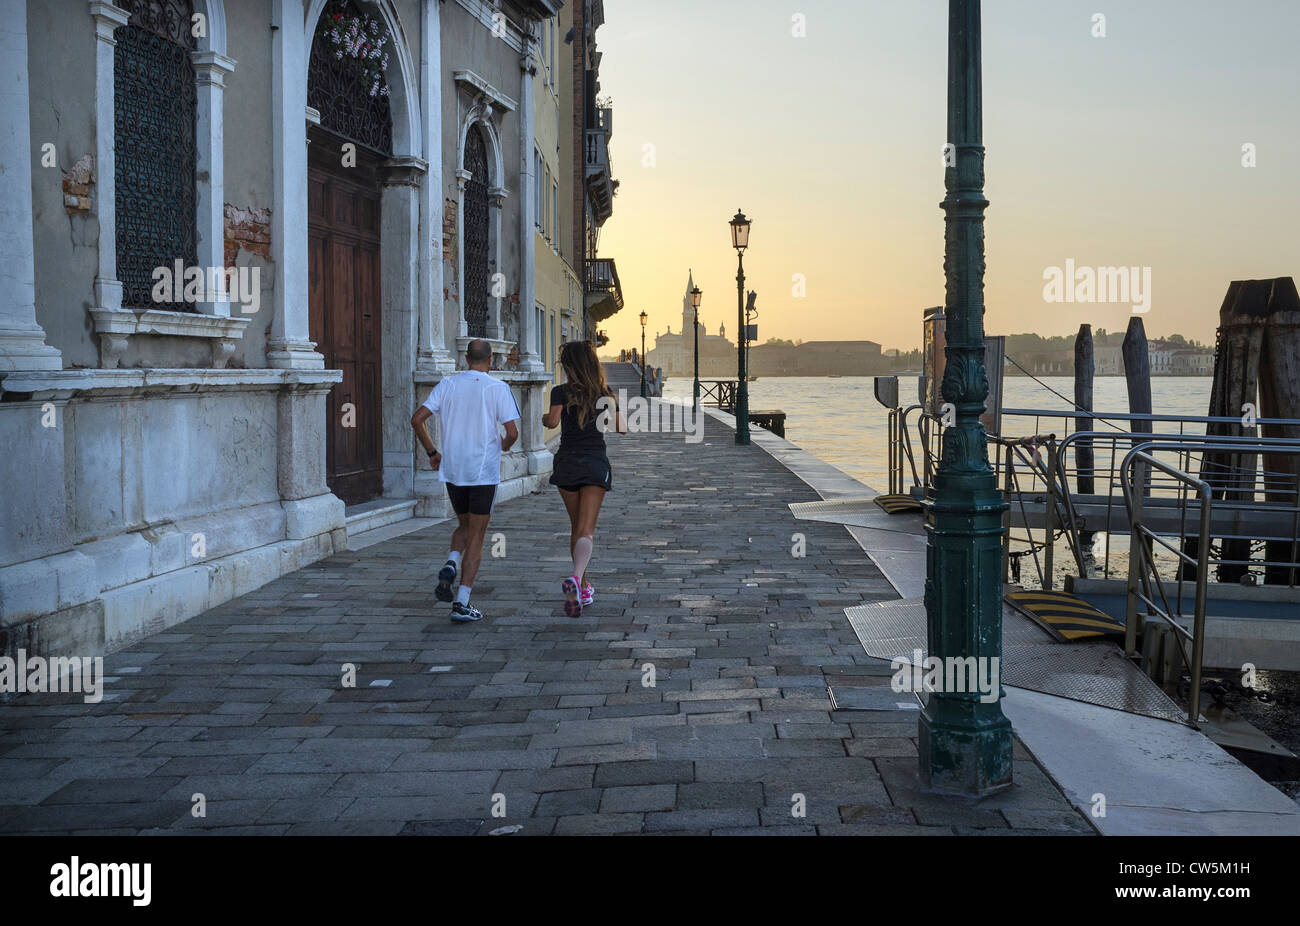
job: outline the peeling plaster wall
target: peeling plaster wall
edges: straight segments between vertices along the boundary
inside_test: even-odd
[[[270,209],[273,204],[271,66],[272,38],[269,1],[253,3],[228,0],[225,5],[227,32],[227,54],[237,61],[233,73],[227,76],[224,97],[224,178],[223,213],[227,205],[242,213]],[[229,227],[227,223],[227,265],[259,267],[261,290],[260,310],[252,318],[228,365],[232,367],[255,368],[266,367],[266,345],[272,321],[277,277],[276,267],[267,254],[248,249],[237,249],[233,261],[229,255]],[[238,314],[238,306],[232,305],[232,315]]]
[[[73,167],[79,159],[94,153],[95,25],[83,0],[44,0],[27,4],[28,68],[30,86],[36,318],[46,333],[46,342],[62,352],[64,368],[99,366],[98,344],[92,333],[88,309],[93,305],[93,282],[97,267],[98,221],[93,211],[69,214],[64,207],[63,171]],[[57,166],[45,167],[41,165],[41,145],[52,142],[57,153]],[[92,199],[98,185],[90,186]],[[96,181],[99,168],[94,164]]]

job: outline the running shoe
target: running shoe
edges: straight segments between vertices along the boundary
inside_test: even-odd
[[[594,587],[589,584],[583,583],[581,590],[580,599],[581,603],[584,608],[593,604],[594,600]]]
[[[453,605],[451,619],[454,622],[464,623],[477,621],[483,618],[482,612],[475,608],[456,601]]]
[[[562,581],[562,590],[566,598],[564,609],[566,616],[575,618],[581,616],[583,604],[580,598],[579,580],[577,576],[569,576]]]
[[[439,580],[435,592],[436,599],[443,602],[451,602],[453,599],[452,586],[457,576],[457,567],[455,563],[449,560],[441,569],[438,575]]]

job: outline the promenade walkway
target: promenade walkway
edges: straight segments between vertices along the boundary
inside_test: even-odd
[[[91,832],[101,833],[478,834],[518,824],[522,835],[643,833],[800,834],[1090,833],[1090,828],[1018,743],[1014,790],[976,804],[921,794],[916,785],[916,712],[832,712],[826,684],[888,685],[889,668],[864,655],[841,609],[896,594],[842,525],[794,520],[785,504],[818,496],[757,446],[737,448],[730,430],[709,419],[703,444],[686,444],[682,435],[636,434],[610,440],[615,490],[606,498],[592,572],[597,602],[579,619],[564,618],[558,588],[567,563],[567,523],[559,500],[551,491],[500,504],[489,534],[489,549],[473,597],[487,617],[476,625],[453,625],[431,592],[451,528],[445,523],[323,561],[106,658],[106,700],[87,706],[75,696],[24,696],[0,708],[0,833]],[[356,687],[341,685],[345,663],[356,667]],[[792,556],[795,533],[804,534],[805,557]]]

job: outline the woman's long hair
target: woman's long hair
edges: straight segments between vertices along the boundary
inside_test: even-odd
[[[613,397],[613,393],[607,385],[603,368],[590,341],[569,341],[562,346],[559,359],[567,377],[567,407],[573,408],[580,428],[585,428],[589,419],[595,414],[597,401],[604,396]]]

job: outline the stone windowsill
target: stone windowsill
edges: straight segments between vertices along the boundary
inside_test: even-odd
[[[302,391],[327,390],[343,378],[340,370],[307,371],[272,369],[147,369],[98,369],[20,372],[0,375],[0,393],[28,394],[32,400],[59,400],[79,396],[135,396],[149,394],[211,393],[289,388]]]
[[[101,366],[105,369],[116,369],[131,336],[144,335],[194,337],[211,339],[213,369],[223,369],[234,350],[235,342],[241,338],[251,319],[238,317],[148,309],[133,310],[90,309],[95,331],[100,338]]]
[[[552,371],[492,370],[491,375],[508,383],[531,384],[544,384],[552,381],[554,375]],[[433,386],[442,380],[463,371],[459,370],[449,371],[439,371],[431,369],[416,369],[413,374],[413,382],[418,386]]]

